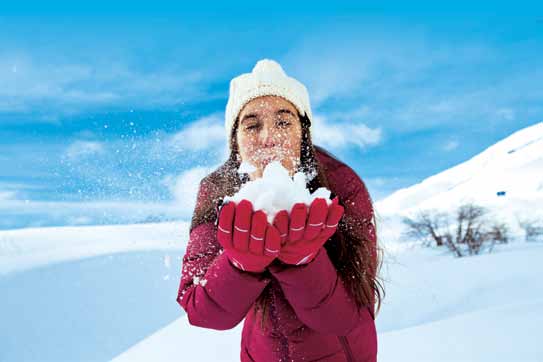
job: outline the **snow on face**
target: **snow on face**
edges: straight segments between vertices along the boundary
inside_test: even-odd
[[[331,192],[324,187],[320,187],[312,193],[306,188],[306,184],[313,175],[306,175],[302,172],[296,172],[292,178],[289,174],[288,170],[283,167],[280,161],[273,161],[266,165],[262,177],[245,183],[235,195],[224,197],[224,202],[231,201],[238,203],[245,198],[253,204],[253,211],[262,210],[267,214],[268,222],[272,223],[275,216],[279,211],[284,210],[290,213],[293,204],[302,202],[309,206],[315,198],[324,198],[329,206],[331,202],[330,197]],[[238,172],[247,172],[245,170],[254,168],[251,164],[245,162],[240,165]]]
[[[297,109],[290,101],[278,96],[265,95],[255,98],[245,104],[239,114],[236,136],[239,152],[242,160],[251,162],[256,168],[255,173],[257,177],[261,176],[266,165],[275,160],[280,160],[285,168],[292,174],[298,168],[301,156],[302,128]]]

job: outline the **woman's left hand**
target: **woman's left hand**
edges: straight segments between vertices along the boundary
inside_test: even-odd
[[[223,247],[225,253],[235,267],[241,270],[261,273],[276,258],[279,252],[280,242],[279,234],[275,228],[269,228],[266,215],[261,209],[253,213],[253,207],[251,202],[245,199],[240,201],[237,205],[232,201],[226,203],[220,208],[217,226],[217,240]]]
[[[339,204],[336,196],[328,207],[325,199],[321,198],[317,198],[311,203],[308,213],[307,206],[303,203],[298,203],[294,205],[289,216],[286,210],[281,211],[275,216],[273,224],[268,227],[275,227],[281,236],[281,248],[278,259],[287,264],[296,265],[306,264],[312,261],[319,250],[332,235],[336,232],[339,221],[343,215],[344,211],[344,207]]]

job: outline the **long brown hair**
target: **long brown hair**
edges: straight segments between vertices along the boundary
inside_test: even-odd
[[[369,240],[362,239],[357,235],[364,234],[352,231],[368,225],[353,225],[353,221],[344,217],[339,221],[338,230],[324,245],[334,265],[347,289],[354,298],[359,308],[369,306],[373,315],[375,303],[378,303],[377,312],[379,312],[384,294],[384,289],[378,275],[383,261],[382,257],[383,253],[378,243],[374,244]],[[229,158],[217,169],[204,178],[203,185],[207,185],[208,191],[205,198],[197,206],[193,215],[190,230],[205,222],[215,222],[218,216],[217,211],[223,197],[235,194],[243,184],[249,180],[248,173],[237,174],[241,162],[236,137],[239,119],[236,119],[232,129]],[[298,171],[315,175],[308,183],[307,188],[312,192],[321,187],[325,187],[334,193],[330,186],[323,167],[316,157],[316,150],[331,154],[321,148],[312,144],[309,128],[310,120],[305,116],[298,114],[302,127],[301,156]],[[254,314],[261,310],[261,327],[264,328],[265,317],[271,294],[271,284],[270,282],[255,302]],[[371,221],[376,228],[375,217]],[[343,204],[341,198],[338,203]]]

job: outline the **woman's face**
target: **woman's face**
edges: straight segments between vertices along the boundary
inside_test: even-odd
[[[249,174],[252,180],[261,176],[266,165],[273,160],[279,160],[292,176],[299,165],[301,148],[301,123],[296,109],[293,104],[281,97],[268,95],[256,98],[248,102],[239,113],[239,122],[236,134],[236,138],[241,159],[254,165],[258,169],[253,173]]]

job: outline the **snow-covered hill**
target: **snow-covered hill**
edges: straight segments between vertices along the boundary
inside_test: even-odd
[[[171,223],[72,227],[50,227],[0,231],[0,361],[107,361],[183,314],[176,301],[181,261],[187,241],[188,223],[180,221]]]
[[[380,215],[405,214],[421,209],[448,209],[455,207],[464,202],[472,201],[483,206],[487,206],[494,210],[508,221],[515,221],[515,216],[520,215],[527,210],[540,213],[543,217],[543,161],[543,121],[532,126],[520,130],[491,146],[469,160],[430,177],[415,185],[397,191],[385,199],[375,204]],[[505,192],[505,196],[498,196],[497,192]]]
[[[121,225],[59,227],[31,228],[0,231],[0,275],[57,263],[76,260],[90,257],[115,253],[156,250],[164,250],[181,251],[186,246],[189,223],[183,221],[176,222]]]

